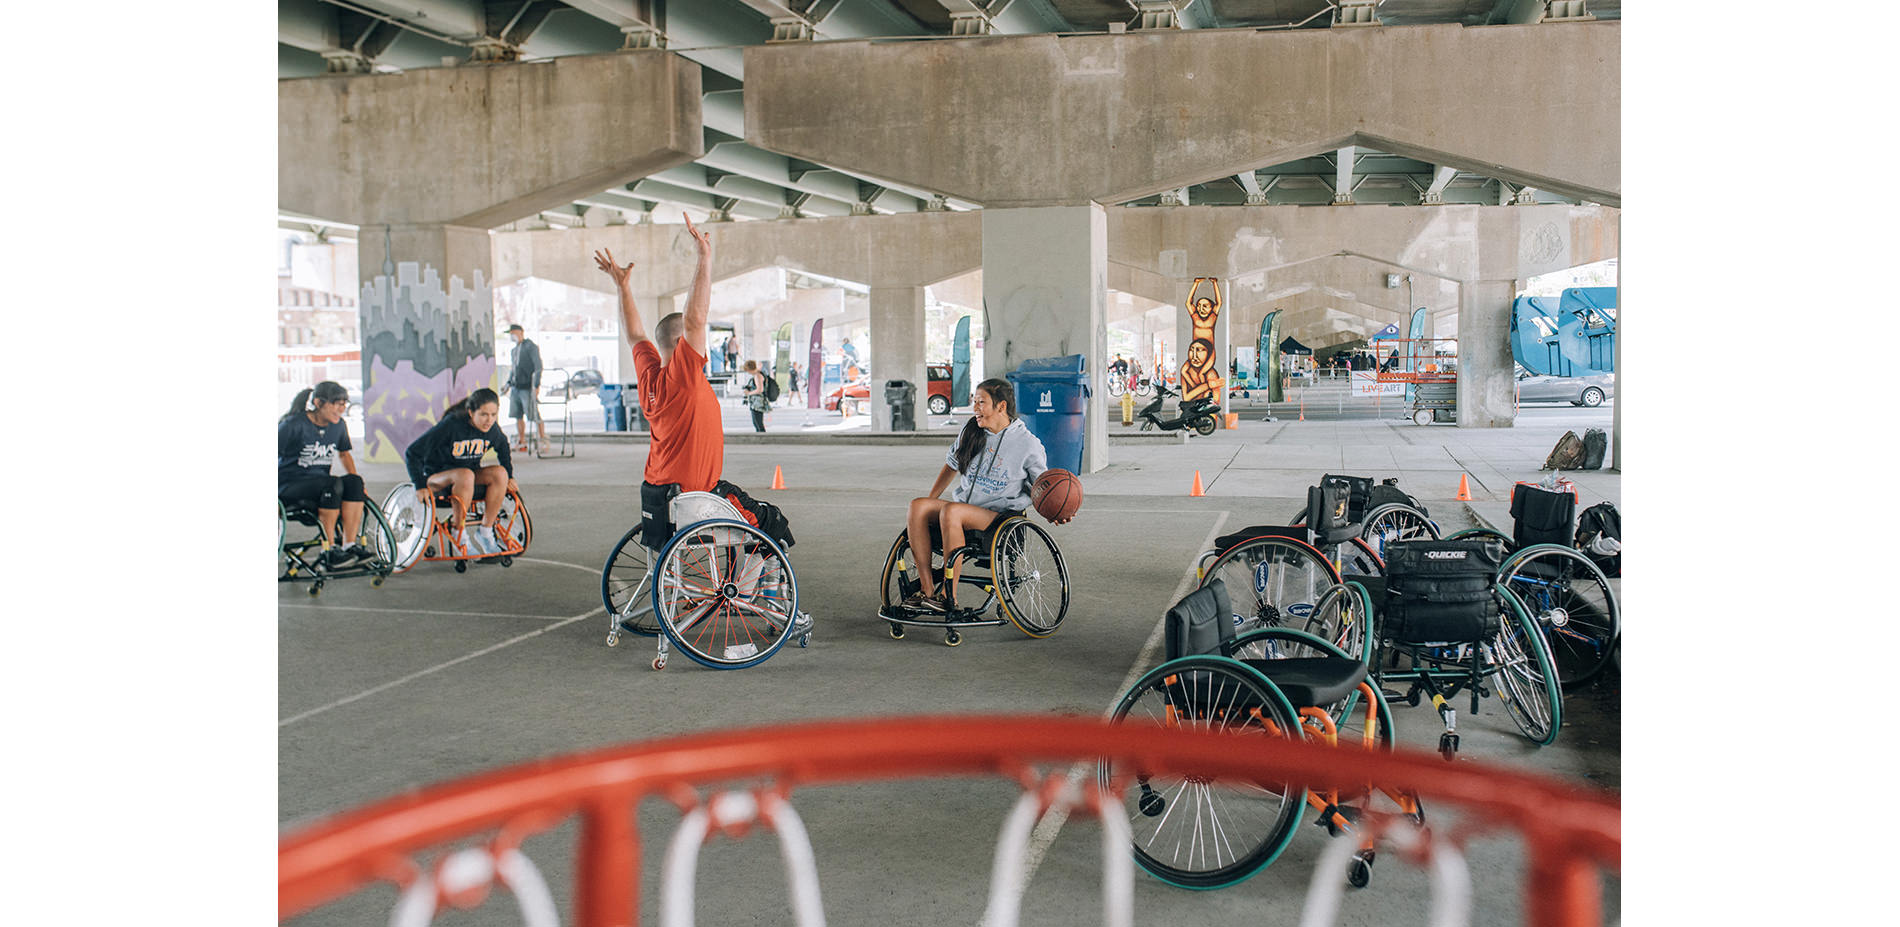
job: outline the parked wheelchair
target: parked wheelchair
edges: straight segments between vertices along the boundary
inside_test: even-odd
[[[907,627],[941,628],[947,646],[959,646],[964,629],[1012,624],[1031,638],[1045,638],[1055,633],[1066,615],[1070,597],[1069,578],[1064,560],[1050,535],[1021,511],[1001,512],[987,528],[967,532],[963,546],[945,556],[939,526],[931,525],[931,550],[927,563],[912,552],[907,531],[901,529],[888,554],[880,579],[881,603],[877,616],[888,623],[891,638],[904,639]],[[938,614],[904,606],[905,600],[921,590],[920,570],[930,568],[935,584],[946,591],[945,612]]]
[[[465,528],[480,525],[487,505],[479,493],[464,512],[462,504],[448,492],[434,492],[430,506],[423,506],[412,483],[404,482],[390,491],[383,500],[381,513],[395,536],[395,570],[402,573],[422,561],[452,561],[455,572],[465,572],[471,562],[497,562],[504,567],[511,566],[514,558],[525,553],[532,539],[532,522],[527,508],[519,492],[508,490],[493,526],[495,537],[503,547],[497,552],[480,552],[466,539]]]
[[[1620,608],[1614,588],[1596,561],[1575,546],[1576,493],[1560,489],[1555,491],[1520,482],[1513,488],[1511,508],[1514,528],[1510,537],[1483,527],[1453,534],[1453,539],[1492,538],[1504,544],[1506,556],[1499,568],[1499,581],[1520,599],[1549,644],[1561,684],[1566,689],[1576,689],[1594,680],[1609,664],[1620,641]]]
[[[1383,558],[1386,545],[1399,540],[1436,539],[1440,538],[1440,528],[1430,517],[1421,501],[1398,488],[1396,478],[1388,478],[1375,484],[1370,477],[1327,474],[1321,476],[1319,487],[1344,487],[1346,509],[1342,518],[1337,512],[1331,517],[1335,526],[1355,525],[1354,532],[1377,557]],[[1317,525],[1311,516],[1316,501],[1310,489],[1308,506],[1295,513],[1290,525]],[[1348,556],[1358,556],[1349,550]]]
[[[1392,740],[1392,715],[1364,659],[1295,627],[1259,627],[1236,634],[1228,584],[1214,577],[1169,610],[1165,625],[1165,662],[1144,674],[1117,703],[1110,723],[1143,723],[1248,736],[1299,738],[1335,746],[1390,751]],[[1317,823],[1334,836],[1354,830],[1367,814],[1407,815],[1422,824],[1423,809],[1414,795],[1364,785],[1339,791],[1310,791],[1291,786],[1264,787],[1251,783],[1228,784],[1191,776],[1157,776],[1140,769],[1116,769],[1103,762],[1097,775],[1105,787],[1119,776],[1134,778],[1125,798],[1137,862],[1148,872],[1176,886],[1201,889],[1224,887],[1245,880],[1271,863],[1290,843],[1304,809],[1318,811]],[[1353,858],[1348,881],[1358,888],[1368,884],[1376,854],[1371,839],[1364,839]],[[1351,602],[1345,610],[1369,615],[1368,592],[1358,583],[1347,583],[1328,591]]]
[[[335,569],[324,566],[321,556],[324,545],[316,509],[307,502],[296,502],[287,506],[280,498],[278,503],[280,518],[279,548],[280,582],[309,582],[308,594],[317,597],[328,580],[369,576],[372,586],[379,587],[394,568],[395,537],[381,511],[366,503],[357,537],[334,542],[344,548],[357,543],[375,552],[374,558]],[[306,540],[289,540],[289,525],[293,523],[311,528],[316,532]]]
[[[1502,580],[1503,544],[1495,538],[1399,541],[1389,547],[1384,576],[1355,577],[1375,605],[1371,670],[1384,692],[1401,683],[1408,686],[1405,695],[1387,697],[1415,706],[1428,698],[1446,726],[1439,740],[1439,752],[1450,761],[1460,745],[1452,699],[1461,691],[1469,692],[1471,713],[1478,714],[1481,696],[1497,694],[1504,709],[1527,739],[1542,747],[1556,742],[1562,722],[1562,695],[1550,649],[1523,602]]]
[[[663,669],[674,646],[697,663],[715,669],[742,669],[762,663],[795,638],[801,648],[810,645],[812,619],[797,610],[797,579],[783,548],[767,533],[750,523],[730,500],[710,492],[680,492],[667,501],[668,524],[636,524],[612,547],[602,571],[601,590],[609,621],[607,644],[616,647],[623,633],[655,637],[657,649],[651,668]]]

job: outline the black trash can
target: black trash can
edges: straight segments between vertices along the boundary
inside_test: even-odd
[[[609,432],[626,431],[627,425],[623,400],[623,385],[604,383],[597,388],[597,394],[602,406],[605,422],[604,430]]]
[[[1085,438],[1087,399],[1092,392],[1087,380],[1084,355],[1028,359],[1007,376],[1016,394],[1019,416],[1044,445],[1049,466],[1080,474]]]
[[[884,398],[890,409],[890,426],[892,431],[916,431],[915,404],[916,386],[908,380],[888,380],[885,385]]]

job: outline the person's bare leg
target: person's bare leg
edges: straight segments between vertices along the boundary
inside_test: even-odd
[[[506,496],[507,470],[498,464],[481,468],[478,480],[484,488],[484,510],[481,522],[482,527],[492,529],[497,519]]]
[[[932,498],[915,498],[910,505],[907,518],[907,536],[914,560],[918,568],[922,593],[928,595],[933,594],[935,584],[930,570],[931,552],[930,526],[947,503],[940,499]]]
[[[330,545],[336,543],[339,514],[339,509],[323,509],[319,508],[317,513],[318,517],[318,526],[324,541],[323,549],[327,549]]]
[[[945,552],[957,551],[964,546],[967,531],[986,526],[993,515],[989,510],[965,503],[948,503],[939,519]]]
[[[339,546],[347,547],[356,542],[362,525],[364,513],[363,509],[364,503],[357,501],[343,501],[340,512],[341,518],[342,534],[338,542]]]

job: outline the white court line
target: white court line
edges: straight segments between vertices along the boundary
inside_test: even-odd
[[[323,611],[347,611],[380,613],[470,617],[516,618],[547,621],[560,621],[569,620],[570,616],[523,615],[508,613],[476,612],[375,607],[341,606],[314,604],[295,602],[281,602],[279,608],[298,608]]]
[[[279,722],[280,729],[294,723],[423,677],[579,621],[605,614],[605,606],[598,606],[586,613],[561,620],[557,622],[422,670],[417,671],[406,676],[284,719]]]
[[[1025,872],[1018,886],[1025,893],[1039,866],[1040,862],[1068,816],[1067,810],[1053,810],[1040,821],[1032,833],[1024,861]],[[1111,717],[1120,697],[1149,668],[1163,640],[1166,618],[1165,613],[1155,626],[1135,661],[1117,689],[1115,699],[1104,711],[1104,721]],[[1231,512],[1223,510],[1210,529],[1190,566],[1168,600],[1169,608],[1186,594],[1198,578],[1195,574],[1201,552],[1212,547]],[[1067,787],[1074,788],[1095,764],[1084,762],[1073,766],[1067,775]],[[1020,910],[1020,893],[1014,901],[1016,909]]]
[[[565,567],[580,570],[598,577],[603,572],[601,567],[593,566],[586,566],[537,558],[521,557],[515,557],[515,562],[532,563]]]

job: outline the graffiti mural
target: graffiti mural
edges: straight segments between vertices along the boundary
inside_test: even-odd
[[[492,289],[479,268],[472,272],[472,288],[458,275],[450,275],[446,290],[435,267],[412,262],[394,263],[394,278],[381,273],[363,285],[360,298],[364,392],[364,455],[373,462],[396,462],[408,445],[438,421],[448,405],[480,387],[494,388],[496,373]]]
[[[1181,403],[1204,397],[1219,403],[1223,400],[1222,388],[1224,379],[1219,372],[1215,331],[1221,304],[1220,286],[1215,277],[1196,277],[1190,291],[1187,303],[1191,324],[1191,335],[1180,370]],[[1212,296],[1196,296],[1202,282],[1211,284]]]

